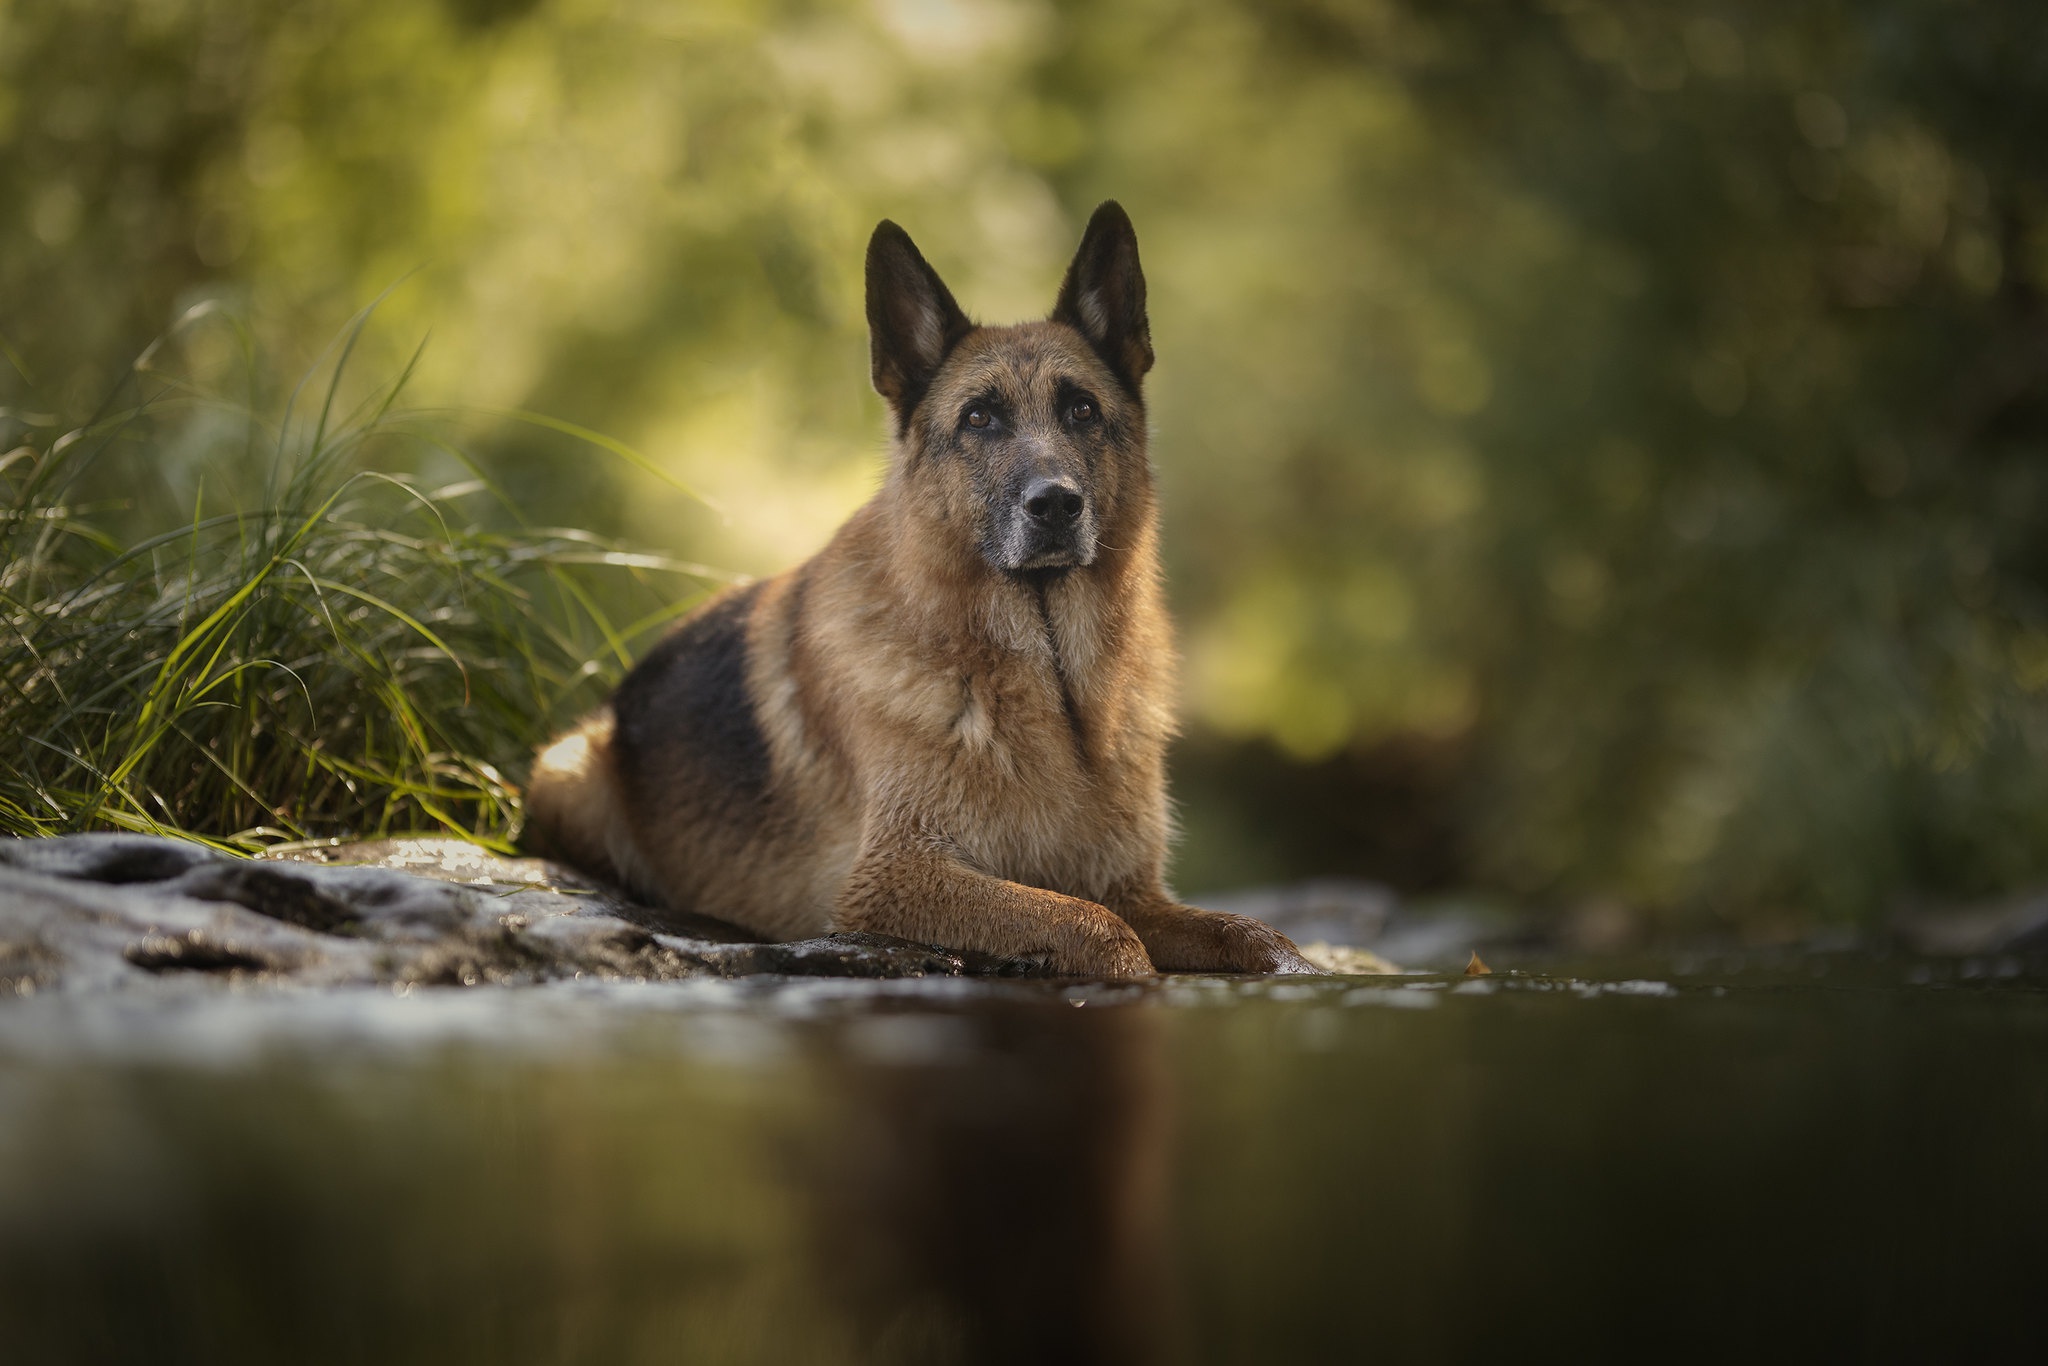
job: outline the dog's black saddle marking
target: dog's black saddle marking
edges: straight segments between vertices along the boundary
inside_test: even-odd
[[[757,800],[767,791],[771,757],[748,688],[747,625],[759,590],[756,584],[727,597],[683,625],[654,648],[629,674],[614,694],[615,751],[629,789],[641,787],[636,767],[648,774],[676,771],[667,761],[672,756],[706,779],[723,785],[728,795]]]

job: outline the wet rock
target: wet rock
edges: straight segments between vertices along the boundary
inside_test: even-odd
[[[697,951],[698,959],[727,977],[766,974],[872,978],[894,977],[957,976],[968,970],[962,958],[941,949],[872,933],[846,933],[787,943],[732,945]]]
[[[1322,971],[1339,975],[1390,975],[1402,973],[1402,968],[1373,951],[1353,946],[1332,944],[1326,941],[1310,941],[1297,944],[1303,957]]]
[[[876,935],[839,935],[788,944],[754,944],[732,925],[643,908],[541,860],[498,858],[455,840],[407,840],[333,846],[252,860],[234,858],[196,844],[144,836],[112,834],[0,841],[0,994],[95,989],[196,990],[223,984],[284,983],[318,986],[378,984],[473,985],[584,977],[646,980],[774,974],[853,977],[957,975],[968,969],[960,956]]]
[[[1441,905],[1422,911],[1404,905],[1394,890],[1381,884],[1355,880],[1328,879],[1274,887],[1254,888],[1196,899],[1205,908],[1247,915],[1272,925],[1293,939],[1309,960],[1327,971],[1350,974],[1412,970],[1456,971],[1476,949],[1527,937],[1528,929],[1496,910],[1476,905]]]
[[[2048,955],[2048,890],[2038,890],[1991,902],[1904,915],[1895,922],[1894,929],[1905,946],[1916,952],[1939,956],[1965,956],[1992,953]]]
[[[258,861],[309,863],[327,867],[374,867],[456,884],[491,888],[501,892],[524,888],[576,897],[584,912],[615,916],[650,930],[718,943],[751,943],[755,937],[742,928],[714,918],[645,905],[562,864],[541,858],[498,856],[467,841],[443,837],[404,837],[365,841],[334,841],[285,848],[260,855]]]

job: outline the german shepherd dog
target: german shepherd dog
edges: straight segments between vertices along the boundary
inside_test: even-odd
[[[1174,729],[1172,632],[1162,597],[1142,380],[1154,361],[1135,230],[1113,200],[1094,212],[1047,322],[976,326],[900,226],[883,220],[867,247],[866,290],[873,381],[893,416],[894,454],[883,488],[808,562],[706,602],[642,659],[606,703],[539,754],[528,792],[530,844],[667,907],[711,916],[778,940],[856,929],[1040,964],[1059,974],[1123,979],[1175,971],[1316,972],[1288,939],[1259,921],[1180,905],[1161,883],[1171,824],[1163,757]]]

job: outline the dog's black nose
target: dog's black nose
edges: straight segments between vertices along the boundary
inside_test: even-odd
[[[1034,522],[1049,526],[1057,526],[1073,522],[1081,515],[1085,501],[1080,490],[1072,484],[1057,479],[1041,478],[1033,481],[1025,488],[1022,503],[1024,511]]]

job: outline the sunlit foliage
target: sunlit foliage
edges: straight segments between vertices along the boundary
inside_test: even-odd
[[[2048,878],[2048,623],[2042,545],[2048,355],[2048,16],[2024,3],[1402,3],[880,0],[873,4],[245,3],[84,1],[9,10],[0,39],[0,330],[21,370],[0,377],[16,410],[89,414],[132,355],[197,297],[235,295],[275,353],[301,364],[360,303],[415,270],[385,308],[395,347],[433,331],[415,386],[423,401],[542,410],[622,437],[710,496],[715,510],[550,439],[475,432],[518,498],[568,520],[758,572],[804,555],[869,488],[881,459],[880,408],[866,390],[858,272],[863,235],[884,214],[908,226],[972,311],[997,319],[1044,311],[1082,216],[1105,194],[1130,207],[1143,241],[1160,362],[1151,390],[1173,589],[1186,634],[1189,719],[1198,732],[1317,763],[1404,746],[1429,752],[1463,880],[1562,899],[1605,893],[1668,909],[1878,915],[1902,895],[1973,896]]]
[[[383,471],[431,464],[434,455],[466,463],[444,437],[445,418],[399,406],[404,375],[350,402],[344,383],[353,330],[316,384],[301,385],[275,419],[191,385],[177,364],[193,337],[247,342],[247,334],[201,307],[137,367],[140,398],[79,429],[38,432],[0,461],[0,791],[0,831],[25,835],[103,828],[186,833],[244,849],[289,840],[437,828],[503,847],[518,823],[517,773],[535,744],[622,675],[631,647],[700,594],[709,571],[611,547],[576,529],[495,529],[479,509],[503,498],[486,475],[434,488]],[[615,623],[604,607],[634,597],[628,574],[663,580],[647,619]]]

